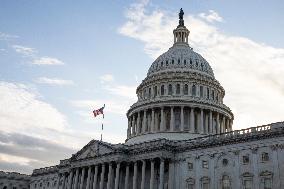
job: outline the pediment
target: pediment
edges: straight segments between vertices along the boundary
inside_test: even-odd
[[[113,152],[114,152],[115,149],[114,149],[113,145],[101,141],[93,140],[91,141],[79,151],[75,154],[73,155],[72,159],[78,160],[83,159],[94,157],[101,155],[107,154]]]

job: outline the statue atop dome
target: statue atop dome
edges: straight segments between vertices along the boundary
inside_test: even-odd
[[[179,14],[179,26],[184,26],[184,22],[183,17],[184,13],[182,8],[181,7]]]

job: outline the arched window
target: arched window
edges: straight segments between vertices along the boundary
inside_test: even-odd
[[[164,93],[164,85],[162,85],[161,88],[161,94],[163,97]]]
[[[184,66],[186,66],[186,60],[184,60]]]
[[[155,86],[154,89],[154,97],[158,96],[157,95],[157,91],[158,93],[157,88],[157,86]]]
[[[200,96],[202,99],[203,95],[203,86],[200,86]]]
[[[152,94],[151,93],[151,88],[149,88],[148,91],[148,98],[150,99]]]
[[[225,175],[222,177],[221,185],[222,183],[222,189],[231,189],[231,182],[229,176]]]
[[[180,84],[177,84],[176,87],[176,94],[180,94]]]
[[[184,92],[183,90],[184,94],[184,95],[188,95],[188,85],[186,83],[184,86]]]
[[[192,95],[195,96],[196,96],[196,86],[194,85],[192,85]]]
[[[146,99],[147,97],[146,93],[146,89],[144,89],[143,94],[143,98]]]
[[[215,97],[215,93],[213,89],[212,92],[212,100],[216,99],[213,97]]]
[[[210,90],[207,86],[207,99],[211,98],[210,97]]]
[[[168,86],[168,95],[172,95],[172,91],[173,93],[172,89],[172,85],[170,83]]]

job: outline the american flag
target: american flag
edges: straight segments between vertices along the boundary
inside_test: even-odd
[[[94,117],[99,116],[97,115],[103,114],[104,116],[104,112],[103,111],[105,107],[105,105],[99,109],[93,111]]]

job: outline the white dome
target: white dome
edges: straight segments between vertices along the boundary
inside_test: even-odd
[[[210,76],[214,77],[214,74],[212,69],[208,62],[199,54],[193,51],[191,47],[189,45],[185,44],[174,44],[169,50],[158,57],[152,64],[148,71],[147,77],[148,76],[150,76],[154,74],[163,72],[172,71],[178,71],[176,70],[185,71],[200,72]]]

